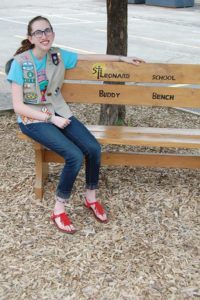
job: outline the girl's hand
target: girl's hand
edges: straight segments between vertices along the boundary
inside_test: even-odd
[[[139,58],[133,57],[120,56],[120,61],[136,65],[139,65],[141,63],[145,63],[145,61]]]
[[[63,117],[53,115],[51,119],[51,123],[60,128],[63,129],[68,126],[71,122],[71,120],[63,118]]]

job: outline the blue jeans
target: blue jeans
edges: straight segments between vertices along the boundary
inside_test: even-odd
[[[65,159],[65,164],[61,173],[59,182],[57,187],[56,194],[59,197],[66,200],[70,197],[74,182],[82,165],[83,160],[85,155],[86,175],[86,189],[96,189],[98,186],[101,151],[101,147],[95,138],[83,124],[73,116],[70,118],[71,122],[65,129],[61,129],[50,123],[41,122],[24,125],[23,123],[19,123],[22,132],[33,139],[61,156]]]

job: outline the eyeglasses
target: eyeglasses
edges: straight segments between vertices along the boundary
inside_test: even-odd
[[[53,31],[51,28],[47,28],[44,30],[37,30],[31,34],[31,36],[35,36],[37,38],[42,38],[43,34],[43,32],[45,36],[49,36],[52,35]]]

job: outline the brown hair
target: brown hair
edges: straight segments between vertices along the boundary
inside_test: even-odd
[[[31,43],[28,38],[23,40],[22,39],[21,46],[15,53],[14,56],[18,54],[22,53],[30,49],[33,49],[34,48],[34,44],[31,44]],[[32,26],[35,21],[45,20],[46,21],[49,23],[51,29],[53,30],[52,26],[48,19],[42,16],[37,16],[35,17],[29,21],[27,29],[27,36],[31,36],[32,32]]]

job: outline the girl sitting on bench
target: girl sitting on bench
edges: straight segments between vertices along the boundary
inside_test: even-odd
[[[29,22],[27,32],[27,39],[23,40],[20,47],[15,54],[7,78],[12,84],[12,92],[13,106],[14,110],[18,116],[18,122],[22,132],[34,140],[58,154],[64,158],[66,162],[61,173],[56,192],[55,205],[51,218],[59,230],[68,233],[74,233],[76,230],[68,216],[65,210],[65,203],[69,200],[75,180],[85,158],[86,177],[85,206],[91,209],[97,219],[101,222],[108,222],[106,212],[101,203],[96,200],[96,190],[98,186],[100,165],[101,147],[95,138],[79,120],[73,116],[61,93],[61,87],[64,80],[65,69],[70,69],[75,67],[78,60],[103,61],[123,61],[128,63],[139,64],[142,60],[135,58],[110,55],[86,55],[78,54],[61,49],[52,47],[55,35],[53,28],[48,19],[39,15]]]

